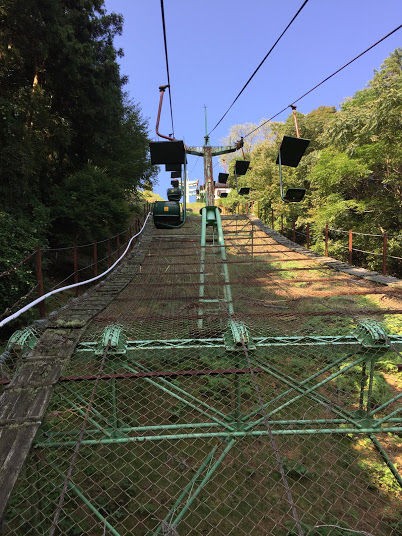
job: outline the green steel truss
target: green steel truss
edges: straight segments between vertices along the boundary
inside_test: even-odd
[[[98,337],[80,343],[70,367],[61,374],[46,421],[38,433],[27,471],[15,495],[21,509],[28,499],[23,494],[36,485],[29,473],[37,467],[46,467],[46,486],[36,491],[47,494],[45,506],[32,507],[32,519],[19,523],[17,515],[9,514],[9,534],[22,534],[28,525],[32,534],[142,534],[153,535],[244,534],[266,534],[251,512],[251,525],[244,524],[239,505],[226,512],[229,519],[237,522],[220,530],[224,514],[216,526],[205,525],[213,510],[220,508],[216,496],[229,470],[234,486],[242,484],[233,477],[235,466],[249,447],[250,462],[242,461],[251,483],[256,466],[252,461],[270,450],[274,453],[265,467],[263,458],[259,462],[264,471],[274,468],[276,481],[270,489],[262,474],[259,499],[270,505],[264,493],[277,493],[278,487],[284,490],[283,501],[287,506],[288,525],[279,522],[270,534],[307,536],[365,534],[358,515],[354,525],[344,519],[342,525],[347,532],[323,531],[306,524],[302,514],[303,500],[297,497],[296,488],[310,475],[302,464],[294,466],[284,454],[286,441],[298,444],[304,440],[325,438],[329,445],[342,440],[353,446],[361,437],[370,442],[397,487],[402,488],[402,478],[397,465],[378,439],[401,436],[402,426],[401,392],[395,391],[379,405],[374,395],[376,365],[390,353],[398,353],[402,347],[402,335],[388,334],[377,321],[363,320],[347,335],[258,335],[236,316],[220,213],[215,207],[206,207],[202,212],[198,307],[197,336],[187,337],[133,339],[128,336],[123,322],[107,325]],[[218,275],[222,281],[222,295],[213,299],[207,294],[208,277],[212,277],[208,254],[218,259]],[[221,314],[226,320],[225,329],[217,336],[204,336],[208,316]],[[144,503],[144,512],[121,507],[115,496],[135,496]],[[343,382],[352,375],[359,387],[354,395],[342,390]],[[101,475],[102,460],[111,473],[118,472],[119,489],[114,488],[112,475]],[[378,524],[378,534],[397,536],[399,530]],[[136,474],[143,487],[134,491],[137,484],[128,477],[136,463],[140,469]],[[17,338],[20,351],[27,339],[28,350],[36,341],[28,334]],[[300,354],[313,369],[300,371],[304,362],[292,359]],[[313,504],[308,510],[311,518],[322,521]],[[113,498],[113,508],[105,507],[105,496]],[[156,512],[151,509],[152,500],[158,504]],[[69,530],[61,528],[61,522],[69,523]],[[289,361],[288,371],[282,367],[283,361]],[[85,524],[83,509],[91,523]],[[250,492],[249,503],[257,496]],[[178,462],[178,470],[171,468]]]

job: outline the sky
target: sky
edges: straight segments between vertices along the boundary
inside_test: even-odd
[[[203,145],[205,132],[205,106],[207,110],[208,131],[214,126],[230,105],[237,94],[302,4],[302,0],[200,0],[164,0],[168,52],[175,137],[190,145]],[[402,23],[402,4],[400,0],[310,0],[225,118],[211,135],[210,145],[222,145],[233,124],[258,123],[280,111],[317,83]],[[150,138],[156,140],[155,127],[159,96],[159,86],[167,83],[160,0],[105,0],[107,11],[123,14],[124,20],[123,34],[115,38],[115,47],[124,49],[124,57],[120,59],[121,74],[129,77],[125,88],[129,98],[140,106],[144,119],[149,120]],[[335,77],[298,103],[298,111],[306,114],[322,105],[339,107],[343,101],[365,87],[387,56],[402,44],[401,29]],[[202,157],[188,156],[188,179],[203,179]],[[170,182],[170,174],[161,166],[155,191],[164,197]],[[160,133],[168,134],[172,132],[167,92],[160,125]],[[214,159],[214,177],[220,170],[219,160]],[[285,121],[290,110],[275,119]]]

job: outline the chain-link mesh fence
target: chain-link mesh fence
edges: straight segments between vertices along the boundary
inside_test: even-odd
[[[401,475],[402,453],[401,377],[397,371],[402,359],[402,313],[400,290],[333,271],[302,252],[280,245],[246,217],[224,217],[225,249],[211,226],[204,245],[200,247],[200,220],[194,217],[181,229],[152,231],[145,257],[128,286],[87,327],[73,356],[60,375],[44,420],[11,497],[3,526],[5,534],[129,535],[331,535],[367,534],[375,536],[396,536],[402,533]]]

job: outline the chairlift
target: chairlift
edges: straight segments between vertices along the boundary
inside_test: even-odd
[[[238,194],[241,195],[248,195],[250,193],[250,189],[252,189],[249,187],[240,187],[238,190]]]
[[[310,142],[310,140],[288,136],[284,136],[281,144],[276,162],[279,166],[280,194],[283,201],[288,202],[301,202],[305,195],[306,190],[303,188],[288,188],[284,194],[282,174],[282,165],[293,167],[297,167],[302,157]]]
[[[297,120],[296,107],[295,105],[291,105],[295,125],[296,135],[298,137],[284,136],[280,146],[276,162],[279,166],[280,192],[282,200],[286,202],[301,202],[305,195],[306,190],[303,188],[288,188],[284,195],[282,176],[282,164],[291,167],[297,167],[311,140],[301,138]]]
[[[174,141],[150,142],[149,145],[151,157],[151,164],[155,165],[158,164],[184,164],[186,157],[184,142],[181,140],[176,140]]]
[[[250,161],[244,160],[236,160],[235,165],[235,175],[238,176],[245,175],[249,167],[250,163]]]
[[[180,172],[181,170],[181,164],[166,164],[165,166],[165,170],[171,172]]]
[[[226,192],[221,192],[220,194],[220,198],[226,198],[228,197],[228,193]]]
[[[158,112],[156,124],[156,134],[169,141],[165,142],[150,142],[151,164],[165,164],[167,171],[172,170],[171,177],[172,179],[181,177],[181,164],[186,165],[186,152],[183,140],[177,140],[171,135],[167,136],[159,133],[159,125],[162,107],[164,92],[169,86],[165,85],[159,87],[160,95]],[[180,227],[186,223],[186,216],[185,197],[183,204],[183,212],[181,212],[180,200],[182,196],[182,191],[178,186],[180,182],[171,180],[172,188],[168,188],[167,193],[168,201],[155,201],[153,208],[153,220],[156,227],[160,229],[171,229]],[[184,184],[184,194],[185,192],[185,182]]]
[[[236,160],[235,165],[235,174],[236,188],[239,195],[245,195],[249,194],[250,190],[250,187],[238,187],[238,182],[237,177],[243,175],[245,175],[248,169],[249,169],[250,161],[244,160]]]
[[[167,195],[168,201],[174,201],[179,202],[182,196],[182,190],[178,187],[167,188]]]
[[[229,175],[228,173],[219,173],[218,176],[218,182],[222,184],[226,184],[228,179]]]

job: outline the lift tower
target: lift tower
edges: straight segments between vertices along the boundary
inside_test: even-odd
[[[205,143],[203,147],[191,146],[186,146],[186,153],[197,156],[202,156],[204,159],[204,174],[206,198],[206,207],[214,206],[214,185],[213,176],[212,157],[237,151],[243,146],[243,140],[238,141],[234,146],[219,146],[211,147],[209,144],[209,136],[205,135]]]

